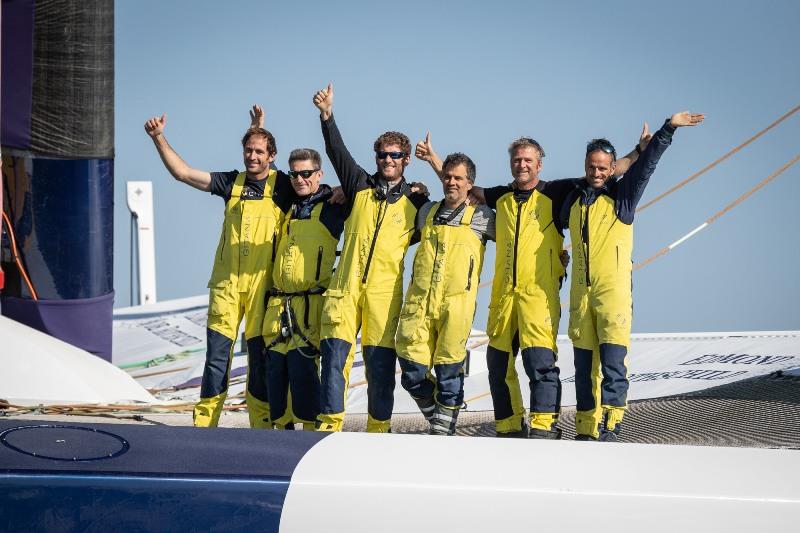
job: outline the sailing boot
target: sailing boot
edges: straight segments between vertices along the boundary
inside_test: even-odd
[[[459,412],[459,408],[449,408],[436,404],[431,422],[430,435],[445,435],[450,436],[455,435],[456,423]]]
[[[424,417],[426,421],[430,423],[433,420],[435,408],[435,403],[433,398],[425,398],[421,399],[415,398],[414,399],[417,405]]]
[[[562,437],[562,430],[554,424],[549,430],[545,430],[536,428],[529,428],[528,439],[541,439],[560,440]]]
[[[496,437],[501,438],[521,438],[526,439],[529,435],[529,427],[525,420],[523,420],[520,429],[516,431],[506,432],[500,433],[496,433]]]
[[[619,408],[615,409],[604,409],[603,420],[599,427],[599,436],[598,440],[604,442],[615,442],[619,440],[619,434],[621,430],[621,422],[623,410]]]

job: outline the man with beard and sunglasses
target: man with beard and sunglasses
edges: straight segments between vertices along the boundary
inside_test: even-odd
[[[684,111],[671,116],[654,135],[634,164],[618,180],[619,166],[613,145],[607,139],[594,139],[588,143],[585,155],[585,178],[572,180],[572,187],[563,203],[557,222],[561,229],[569,229],[574,255],[570,296],[570,315],[568,332],[574,348],[576,401],[576,440],[617,441],[627,402],[628,382],[627,357],[630,341],[632,314],[632,259],[634,214],[638,203],[663,153],[671,143],[673,135],[678,127],[699,125],[705,116]]]
[[[368,410],[367,432],[390,432],[393,407],[397,358],[394,339],[402,302],[403,260],[414,233],[417,210],[428,200],[423,193],[415,192],[404,177],[404,171],[410,160],[410,142],[406,134],[390,131],[379,136],[374,143],[376,173],[369,173],[357,164],[346,147],[333,117],[334,86],[330,85],[314,94],[313,101],[320,112],[321,126],[327,154],[340,181],[347,200],[345,234],[340,260],[325,296],[321,324],[321,400],[317,428],[323,431],[340,431],[343,425],[350,370],[353,363],[356,337],[360,329],[362,350],[367,382]]]

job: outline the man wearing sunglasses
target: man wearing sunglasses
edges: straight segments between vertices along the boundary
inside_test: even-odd
[[[699,125],[705,115],[682,112],[672,115],[654,135],[639,157],[619,179],[614,178],[619,166],[613,145],[605,139],[594,139],[587,146],[585,157],[585,178],[575,180],[558,217],[559,227],[569,229],[574,255],[570,296],[570,316],[568,332],[574,348],[576,400],[576,440],[616,441],[620,432],[629,386],[626,360],[630,342],[632,314],[632,268],[633,224],[636,207],[662,154],[671,143],[674,132],[678,127]]]
[[[145,123],[145,131],[151,138],[166,168],[175,179],[195,188],[223,198],[226,206],[221,235],[215,256],[212,274],[208,286],[210,290],[207,332],[207,351],[199,401],[194,408],[193,419],[196,427],[216,427],[227,394],[230,363],[241,320],[245,317],[245,333],[248,355],[248,372],[246,396],[251,427],[271,428],[266,361],[263,355],[264,344],[261,332],[264,313],[265,292],[272,286],[271,272],[278,231],[294,195],[287,176],[270,168],[277,152],[275,140],[270,132],[261,128],[249,128],[242,139],[245,172],[209,172],[191,168],[171,147],[165,138],[166,115],[152,118]]]
[[[319,110],[326,151],[347,197],[345,235],[341,256],[333,278],[325,296],[322,318],[321,345],[321,409],[317,428],[324,431],[340,431],[343,424],[349,374],[353,361],[356,336],[361,330],[361,341],[367,381],[368,409],[367,432],[390,432],[394,396],[396,357],[394,338],[402,301],[403,261],[414,231],[417,211],[426,201],[426,195],[414,192],[404,178],[404,170],[410,161],[410,142],[404,134],[397,132],[385,132],[374,142],[376,172],[371,174],[358,165],[345,146],[333,116],[333,88],[331,84],[314,94],[313,101]]]
[[[328,185],[319,183],[323,175],[320,155],[316,150],[306,148],[292,151],[289,157],[289,176],[296,196],[281,228],[272,275],[273,285],[269,292],[263,327],[264,342],[267,348],[270,405],[273,424],[276,429],[286,429],[295,423],[302,423],[304,429],[314,430],[319,410],[320,387],[319,376],[319,339],[323,294],[331,280],[338,241],[344,227],[345,215],[344,205],[329,203],[333,191]],[[287,403],[291,391],[291,408]]]
[[[396,335],[397,350],[402,371],[401,384],[409,392],[430,425],[429,433],[435,435],[453,435],[464,395],[464,361],[466,357],[466,345],[472,327],[486,241],[494,239],[494,213],[486,206],[467,205],[468,194],[474,184],[477,170],[472,160],[461,152],[448,155],[438,173],[443,184],[444,198],[441,202],[429,202],[420,209],[417,220],[417,228],[420,232],[420,243],[414,258],[412,279],[407,290]],[[432,149],[429,136],[417,145],[416,156],[436,167],[431,158]]]

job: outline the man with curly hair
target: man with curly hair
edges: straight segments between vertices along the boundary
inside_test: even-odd
[[[426,195],[414,191],[404,177],[404,171],[410,160],[411,145],[407,135],[389,130],[374,141],[376,172],[370,173],[357,164],[346,147],[333,117],[333,85],[314,94],[313,102],[319,110],[326,152],[340,181],[347,200],[347,218],[344,231],[345,237],[339,262],[325,296],[321,324],[321,399],[317,428],[323,431],[338,431],[342,429],[350,371],[353,363],[356,336],[360,330],[363,357],[368,385],[368,413],[367,432],[390,432],[393,406],[397,358],[394,339],[402,302],[403,260],[414,233],[417,211],[426,201]]]

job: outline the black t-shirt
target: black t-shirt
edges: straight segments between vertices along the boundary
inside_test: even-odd
[[[550,198],[552,205],[552,213],[553,219],[559,232],[563,235],[563,228],[559,223],[561,209],[570,193],[575,187],[575,179],[562,179],[560,180],[546,181],[540,180],[535,187],[540,193]],[[487,206],[496,210],[496,203],[501,197],[512,191],[517,201],[526,201],[532,193],[533,189],[524,191],[515,189],[509,186],[504,185],[484,189],[484,194]]]
[[[278,169],[273,194],[273,201],[284,213],[288,211],[297,197],[291,185],[289,176]],[[224,198],[226,203],[230,199],[233,185],[239,173],[238,169],[227,172],[211,172],[210,194]],[[247,200],[262,199],[264,194],[264,186],[267,179],[257,180],[246,178],[242,189],[241,200]]]

